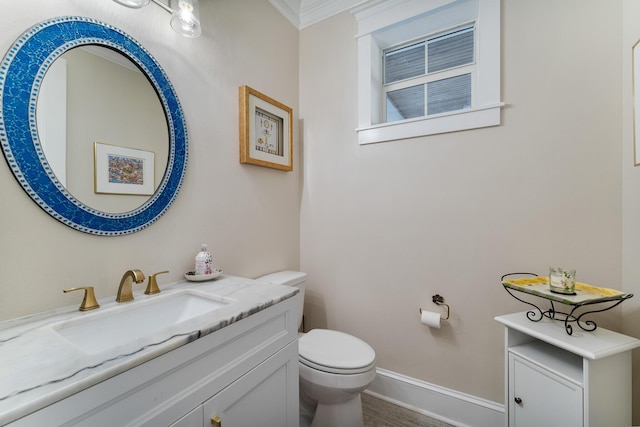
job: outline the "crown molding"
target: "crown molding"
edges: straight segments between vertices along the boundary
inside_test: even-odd
[[[270,0],[270,3],[298,29],[302,29],[347,10],[362,4],[366,3],[371,0]]]
[[[269,0],[272,5],[287,19],[297,28],[300,29],[300,6],[301,0]]]

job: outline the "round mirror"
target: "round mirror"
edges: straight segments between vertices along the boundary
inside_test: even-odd
[[[39,140],[48,163],[56,177],[72,196],[84,204],[98,210],[111,213],[122,213],[138,208],[148,200],[161,181],[166,168],[169,144],[167,124],[160,100],[147,78],[134,63],[117,51],[97,45],[86,45],[68,50],[53,62],[44,76],[38,95],[36,115]],[[109,148],[113,150],[133,149],[153,158],[149,185],[145,186],[144,178],[131,181],[132,192],[123,195],[111,192],[97,192],[95,170],[100,160],[96,146],[100,149]]]
[[[5,157],[19,183],[38,205],[58,220],[80,231],[100,235],[128,234],[147,227],[166,211],[177,195],[184,176],[187,158],[187,134],[181,106],[167,76],[151,55],[138,43],[120,30],[89,18],[65,17],[38,24],[22,36],[5,56],[0,73],[0,97],[2,104],[0,115],[0,138]]]

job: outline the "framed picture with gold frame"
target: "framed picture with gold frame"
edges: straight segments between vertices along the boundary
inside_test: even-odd
[[[260,92],[243,84],[239,89],[240,119],[240,163],[252,164],[287,171],[293,171],[293,134],[292,109]]]
[[[640,166],[640,39],[632,46],[632,89],[633,111],[633,124],[634,146],[634,166]]]

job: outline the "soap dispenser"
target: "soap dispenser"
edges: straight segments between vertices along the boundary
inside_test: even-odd
[[[202,244],[200,251],[195,258],[195,275],[207,275],[212,274],[212,255],[207,250],[207,244]]]

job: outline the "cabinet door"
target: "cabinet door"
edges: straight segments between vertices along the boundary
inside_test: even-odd
[[[168,427],[203,427],[203,409],[202,404],[175,422]]]
[[[206,402],[204,404],[204,417],[205,425],[232,427],[260,426],[265,427],[299,427],[299,411],[297,341],[289,345],[246,374]]]
[[[513,427],[578,427],[583,425],[583,393],[581,387],[552,372],[516,355],[509,354],[510,373],[509,378],[509,425]]]

